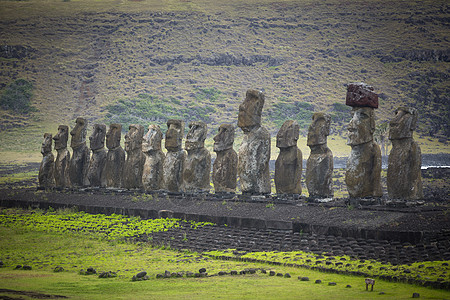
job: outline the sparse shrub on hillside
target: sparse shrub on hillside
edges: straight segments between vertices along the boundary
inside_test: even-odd
[[[32,83],[24,79],[18,79],[8,85],[1,94],[0,99],[0,105],[3,109],[8,110],[12,110],[17,112],[26,114],[37,110],[31,105],[31,99],[33,95],[32,91],[33,87]]]
[[[337,102],[336,102],[332,104],[330,113],[332,120],[332,122],[333,126],[331,128],[332,132],[330,133],[335,134],[341,134],[345,131],[343,129],[350,119],[350,114],[351,108],[348,106],[344,104]]]
[[[301,132],[302,135],[306,135],[308,126],[311,121],[312,114],[314,113],[314,107],[312,104],[305,102],[296,101],[292,102],[280,102],[275,104],[272,110],[268,112],[269,117],[276,125],[279,129],[286,120],[296,120],[299,124],[301,129],[306,129]]]
[[[208,100],[211,102],[215,102],[218,100],[223,98],[222,92],[216,88],[214,87],[212,88],[197,88],[195,94],[195,98],[198,100],[204,102],[202,101]]]

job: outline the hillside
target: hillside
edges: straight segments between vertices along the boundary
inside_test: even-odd
[[[77,116],[87,117],[89,122],[159,123],[165,131],[165,120],[170,117],[182,118],[186,121],[203,120],[209,124],[211,136],[221,123],[236,123],[238,107],[248,88],[262,89],[266,95],[263,122],[274,136],[284,120],[297,118],[305,135],[312,111],[329,111],[333,116],[333,133],[339,141],[346,135],[345,125],[349,120],[348,108],[344,105],[347,82],[363,81],[373,86],[380,97],[380,107],[377,112],[378,123],[389,120],[397,106],[409,105],[420,109],[420,122],[417,137],[425,141],[440,142],[439,150],[448,151],[447,141],[450,136],[450,64],[450,5],[446,0],[418,1],[308,1],[269,1],[265,0],[243,1],[232,0],[219,4],[212,0],[141,0],[70,1],[52,0],[8,1],[0,0],[0,88],[4,90],[16,79],[24,78],[33,84],[32,104],[39,110],[26,116],[8,111],[1,111],[0,151],[30,150],[38,151],[43,131],[55,132],[58,124],[72,125]]]

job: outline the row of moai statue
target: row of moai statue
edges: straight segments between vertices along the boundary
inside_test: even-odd
[[[210,192],[211,155],[204,145],[207,134],[207,125],[203,122],[190,122],[183,150],[184,121],[171,119],[166,122],[168,127],[165,137],[166,155],[161,148],[163,135],[159,125],[150,125],[146,134],[142,125],[131,125],[125,137],[125,151],[120,145],[122,125],[112,123],[107,132],[105,125],[95,124],[90,138],[90,151],[85,143],[87,123],[83,118],[77,118],[75,127],[71,132],[72,158],[67,148],[69,126],[60,125],[54,139],[57,156],[55,161],[52,152],[52,134],[45,133],[42,148],[43,158],[39,174],[39,183],[42,188],[57,187],[83,187],[87,186],[138,189],[149,191],[163,190],[178,193]],[[270,149],[270,134],[261,124],[261,117],[265,99],[263,92],[248,89],[244,102],[239,106],[238,123],[244,134],[238,153],[233,149],[235,130],[234,125],[222,124],[214,138],[214,150],[217,155],[213,165],[212,180],[216,193],[235,193],[239,176],[242,194],[258,195],[271,194],[271,183],[269,171]],[[372,140],[375,127],[374,109],[378,107],[378,98],[371,87],[362,83],[348,85],[346,104],[352,106],[352,118],[348,127],[348,143],[352,148],[348,161],[345,179],[350,198],[381,197],[381,154],[379,146]],[[390,124],[389,136],[393,145],[389,158],[387,178],[389,196],[394,198],[422,199],[422,191],[420,171],[421,161],[420,149],[411,137],[417,121],[417,110],[410,108],[399,108]],[[315,112],[308,131],[307,144],[311,150],[306,169],[306,185],[311,198],[333,198],[332,178],[333,166],[333,155],[327,144],[327,137],[330,133],[331,117],[327,113]],[[297,146],[300,128],[296,121],[288,120],[283,124],[276,137],[276,145],[280,150],[275,166],[275,185],[277,194],[301,194],[302,153]],[[105,137],[108,151],[104,149]]]

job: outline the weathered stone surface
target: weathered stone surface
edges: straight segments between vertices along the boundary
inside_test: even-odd
[[[368,85],[364,83],[352,83],[347,86],[346,105],[354,107],[365,107],[378,108],[378,95],[373,92],[373,87]]]
[[[348,126],[348,137],[347,144],[353,148],[348,159],[345,177],[348,193],[351,198],[378,197],[382,197],[381,180],[381,152],[380,148],[373,140],[373,133],[375,129],[375,118],[373,108],[363,107],[354,107],[352,111],[353,116]]]
[[[271,192],[269,169],[270,151],[270,133],[263,127],[261,127],[261,115],[265,98],[263,93],[255,90],[248,90],[244,102],[239,106],[238,125],[244,132],[244,137],[239,149],[238,168],[238,172],[240,179],[241,189],[244,194],[266,194]]]
[[[219,128],[218,133],[214,138],[214,150],[217,155],[213,165],[213,173],[212,178],[214,186],[215,192],[218,193],[224,192],[233,193],[236,191],[237,181],[237,174],[238,156],[233,147],[235,132],[234,126],[230,124],[222,124]]]
[[[167,123],[168,129],[166,133],[165,146],[168,151],[165,158],[163,166],[164,189],[170,192],[174,192],[178,193],[183,191],[183,175],[186,156],[186,152],[182,148],[182,140],[184,133],[184,122],[181,120],[168,119]]]
[[[189,193],[196,192],[208,192],[210,189],[211,156],[208,150],[204,146],[204,142],[207,136],[207,125],[203,122],[192,122],[188,125],[190,129],[187,135],[185,143],[185,148],[187,152],[183,174],[183,178],[184,190]]]
[[[392,148],[388,158],[387,185],[388,194],[390,198],[415,199],[419,199],[423,198],[423,193],[421,175],[421,150],[418,144],[413,139],[413,132],[416,126],[418,115],[417,110],[413,108],[399,107],[395,113],[395,117],[391,120],[390,125],[389,138],[392,143]]]
[[[124,166],[122,179],[123,181],[123,187],[130,189],[139,189],[143,188],[142,180],[143,168],[145,161],[145,157],[142,151],[142,142],[144,134],[144,126],[136,124],[130,124],[128,133],[125,136],[125,149],[127,156]]]
[[[145,156],[145,162],[143,170],[143,176],[142,178],[144,189],[148,191],[152,191],[159,190],[163,188],[163,167],[165,156],[161,149],[161,143],[163,135],[159,126],[157,125],[150,125],[146,134],[143,139],[142,150]]]
[[[40,166],[38,178],[40,187],[45,189],[53,187],[55,185],[54,176],[54,156],[52,152],[52,134],[48,133],[44,133],[44,140],[42,144],[41,152],[43,156]]]
[[[302,190],[301,184],[302,164],[302,152],[297,146],[297,141],[299,137],[299,126],[297,122],[292,120],[289,120],[284,122],[277,135],[277,146],[280,150],[280,152],[275,163],[275,185],[277,194],[301,194]]]
[[[122,125],[120,124],[110,124],[108,132],[106,134],[106,144],[108,151],[105,166],[105,174],[106,186],[116,188],[122,187],[122,181],[123,169],[125,161],[125,153],[124,149],[120,145]]]
[[[72,186],[75,187],[88,186],[87,173],[89,167],[90,155],[90,151],[86,144],[87,122],[84,118],[77,118],[75,127],[73,129],[70,133],[72,137],[71,140],[72,156],[70,162],[69,171],[70,181]]]
[[[333,162],[333,155],[331,150],[327,146],[327,136],[329,135],[330,131],[331,118],[329,114],[319,112],[313,114],[311,123],[308,131],[307,144],[310,147],[311,151],[310,155],[307,161],[306,175],[305,179],[310,198],[330,198],[334,195],[332,184]]]
[[[93,128],[93,134],[89,137],[90,143],[90,147],[92,151],[92,154],[87,174],[87,176],[90,186],[97,187],[105,187],[106,185],[105,169],[107,156],[107,152],[104,147],[106,131],[106,126],[102,124],[95,124]]]
[[[67,148],[67,144],[69,132],[68,126],[64,125],[59,125],[58,132],[53,138],[55,142],[55,148],[57,151],[57,156],[55,162],[54,172],[55,180],[55,184],[57,188],[61,188],[70,187],[69,167],[70,159],[70,154]]]

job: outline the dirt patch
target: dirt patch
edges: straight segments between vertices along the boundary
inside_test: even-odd
[[[68,297],[60,295],[52,295],[29,291],[19,291],[7,289],[0,289],[0,294],[7,294],[25,296],[35,299],[57,299],[68,298]],[[20,298],[13,298],[8,296],[0,295],[0,299],[22,299]]]

